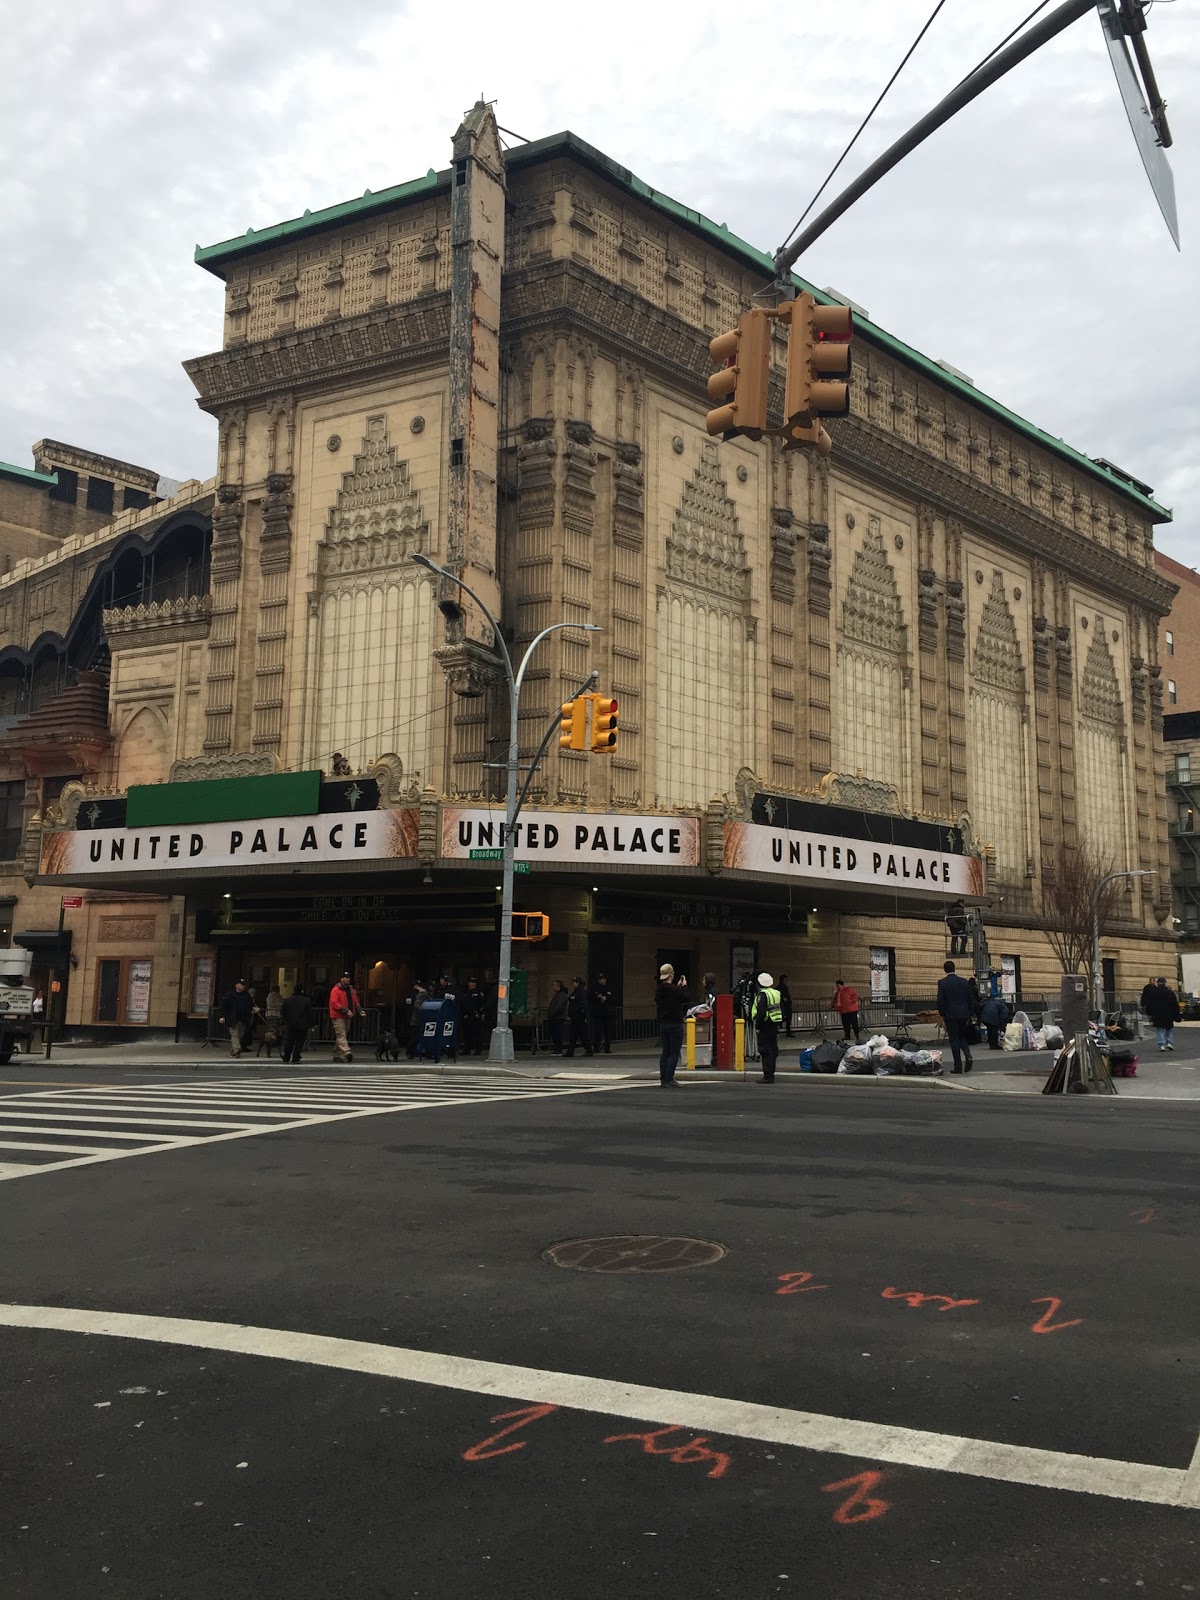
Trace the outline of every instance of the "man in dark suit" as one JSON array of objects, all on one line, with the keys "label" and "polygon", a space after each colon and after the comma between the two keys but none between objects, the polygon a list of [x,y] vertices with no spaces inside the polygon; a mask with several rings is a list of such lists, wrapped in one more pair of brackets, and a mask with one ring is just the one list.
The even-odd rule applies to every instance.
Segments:
[{"label": "man in dark suit", "polygon": [[970,984],[956,973],[955,962],[947,960],[944,964],[944,975],[937,985],[937,1009],[944,1023],[953,1058],[953,1073],[971,1072],[973,1065],[969,1034],[974,1012],[974,1000]]}]

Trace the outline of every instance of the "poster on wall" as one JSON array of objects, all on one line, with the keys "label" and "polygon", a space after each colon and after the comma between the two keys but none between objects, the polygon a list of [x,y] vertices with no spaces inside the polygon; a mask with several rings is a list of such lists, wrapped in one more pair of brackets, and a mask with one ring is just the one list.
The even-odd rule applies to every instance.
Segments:
[{"label": "poster on wall", "polygon": [[732,944],[730,951],[730,990],[735,993],[743,979],[756,976],[758,968],[758,946],[755,942],[748,944]]},{"label": "poster on wall", "polygon": [[887,948],[870,947],[870,991],[872,1003],[887,1003],[891,1001],[890,983],[891,963],[891,950]]},{"label": "poster on wall", "polygon": [[129,967],[129,979],[126,1012],[126,1022],[131,1023],[144,1023],[148,1021],[150,1001],[151,963],[149,959],[131,961]]},{"label": "poster on wall", "polygon": [[193,979],[192,1013],[200,1015],[207,1015],[212,1003],[213,977],[213,957],[199,957],[194,960]]},{"label": "poster on wall", "polygon": [[1011,956],[1002,956],[1001,960],[1000,981],[1000,993],[1006,1000],[1015,1001],[1017,992],[1016,958]]}]

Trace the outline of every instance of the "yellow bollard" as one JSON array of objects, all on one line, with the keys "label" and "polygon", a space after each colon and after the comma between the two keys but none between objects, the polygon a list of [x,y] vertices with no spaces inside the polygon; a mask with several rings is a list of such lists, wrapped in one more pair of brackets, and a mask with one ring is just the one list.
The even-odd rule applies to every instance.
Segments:
[{"label": "yellow bollard", "polygon": [[745,1073],[745,1020],[739,1016],[735,1021],[735,1070]]},{"label": "yellow bollard", "polygon": [[686,1057],[685,1062],[686,1070],[695,1070],[696,1062],[696,1019],[689,1015],[685,1020],[685,1043]]}]

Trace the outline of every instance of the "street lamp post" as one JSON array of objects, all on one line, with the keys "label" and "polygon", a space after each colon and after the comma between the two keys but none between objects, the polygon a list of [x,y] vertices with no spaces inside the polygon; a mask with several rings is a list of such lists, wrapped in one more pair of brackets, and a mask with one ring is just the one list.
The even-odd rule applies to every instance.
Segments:
[{"label": "street lamp post", "polygon": [[[480,597],[458,576],[421,553],[413,553],[414,563],[454,583],[477,604],[492,628],[509,688],[510,708],[506,790],[506,816],[502,849],[502,900],[496,1024],[491,1037],[488,1059],[494,1063],[510,1063],[516,1060],[510,1021],[510,979],[512,955],[512,919],[514,892],[514,825],[518,808],[519,753],[519,698],[527,667],[538,645],[552,632],[568,629],[589,632],[604,631],[597,624],[559,622],[546,627],[532,640],[516,670],[497,621]],[[453,614],[453,602],[441,601],[444,613]]]},{"label": "street lamp post", "polygon": [[1093,968],[1093,999],[1098,1021],[1103,1025],[1103,992],[1100,957],[1099,903],[1101,894],[1108,884],[1118,879],[1158,875],[1152,868],[1132,871],[1118,871],[1107,874],[1097,884],[1092,897],[1092,946]]}]

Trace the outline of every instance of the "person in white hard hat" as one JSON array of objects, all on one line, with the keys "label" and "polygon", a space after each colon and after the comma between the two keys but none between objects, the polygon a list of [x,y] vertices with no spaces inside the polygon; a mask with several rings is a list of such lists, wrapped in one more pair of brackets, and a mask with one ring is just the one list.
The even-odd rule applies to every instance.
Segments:
[{"label": "person in white hard hat", "polygon": [[761,1083],[774,1083],[778,1050],[778,1032],[783,1020],[782,1000],[780,990],[774,986],[773,975],[764,971],[758,975],[759,992],[753,1005],[753,1015],[757,1034],[762,1072]]}]

